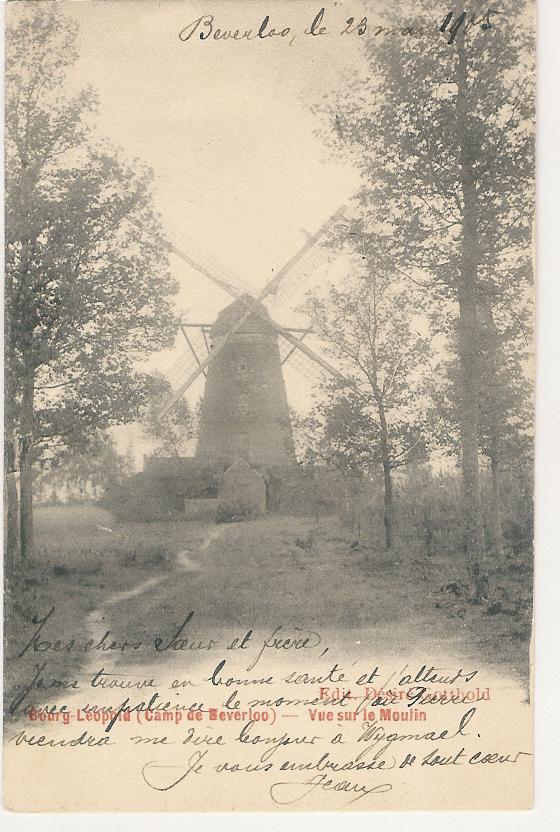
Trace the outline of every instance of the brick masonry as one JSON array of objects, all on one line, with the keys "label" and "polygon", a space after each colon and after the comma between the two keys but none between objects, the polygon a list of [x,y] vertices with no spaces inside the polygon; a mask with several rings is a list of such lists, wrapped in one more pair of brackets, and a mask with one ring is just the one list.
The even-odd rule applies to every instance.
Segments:
[{"label": "brick masonry", "polygon": [[196,458],[203,464],[223,466],[231,465],[238,459],[243,459],[252,465],[286,465],[295,464],[294,444],[276,331],[267,323],[268,313],[265,307],[247,295],[245,301],[236,301],[221,312],[211,332],[212,343],[216,344],[247,311],[247,302],[259,310],[260,314],[252,313],[227,343],[225,347],[209,365],[202,405]]}]

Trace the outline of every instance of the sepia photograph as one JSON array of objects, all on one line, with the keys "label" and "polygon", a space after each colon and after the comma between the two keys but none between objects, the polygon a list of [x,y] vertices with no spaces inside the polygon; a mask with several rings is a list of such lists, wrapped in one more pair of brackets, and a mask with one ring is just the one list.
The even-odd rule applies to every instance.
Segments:
[{"label": "sepia photograph", "polygon": [[385,811],[398,810],[528,809],[532,806],[535,165],[535,4],[530,0],[454,2],[263,0],[19,0],[5,9],[4,580],[4,804],[17,812]]}]

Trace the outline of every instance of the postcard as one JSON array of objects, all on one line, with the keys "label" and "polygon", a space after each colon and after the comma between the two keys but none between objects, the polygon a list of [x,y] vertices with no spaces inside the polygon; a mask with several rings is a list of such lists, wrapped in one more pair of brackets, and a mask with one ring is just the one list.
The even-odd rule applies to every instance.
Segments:
[{"label": "postcard", "polygon": [[21,1],[6,6],[6,186],[4,580],[6,645],[4,671],[4,803],[16,812],[99,812],[521,810],[532,806],[534,139],[535,8],[531,0],[485,2],[356,0],[211,2],[206,0]]}]

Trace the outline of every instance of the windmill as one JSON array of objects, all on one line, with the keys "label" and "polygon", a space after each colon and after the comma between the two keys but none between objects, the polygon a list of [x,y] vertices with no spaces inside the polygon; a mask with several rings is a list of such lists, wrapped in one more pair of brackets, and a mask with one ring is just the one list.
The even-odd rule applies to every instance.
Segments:
[{"label": "windmill", "polygon": [[[286,295],[295,282],[305,280],[326,258],[314,248],[317,242],[344,214],[343,206],[327,220],[265,285],[255,298],[231,272],[191,246],[188,254],[170,245],[171,251],[232,297],[232,303],[221,311],[214,323],[181,322],[180,327],[191,354],[181,357],[167,373],[173,378],[173,392],[161,407],[160,416],[164,417],[201,375],[206,376],[196,456],[201,464],[212,465],[219,461],[230,464],[239,459],[262,466],[295,464],[294,446],[282,367],[288,362],[309,378],[317,370],[346,380],[342,373],[303,342],[311,330],[282,326],[273,319],[265,305],[266,300]],[[194,335],[198,331],[198,344]]]}]

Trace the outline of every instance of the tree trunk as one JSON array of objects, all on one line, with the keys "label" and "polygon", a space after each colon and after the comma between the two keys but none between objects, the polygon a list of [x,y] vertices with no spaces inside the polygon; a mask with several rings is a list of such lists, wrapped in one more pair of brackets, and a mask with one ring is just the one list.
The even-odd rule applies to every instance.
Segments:
[{"label": "tree trunk", "polygon": [[387,550],[391,550],[393,543],[394,517],[393,488],[391,472],[392,468],[390,459],[388,431],[383,401],[380,395],[376,395],[381,431],[381,450],[384,480],[384,517],[385,545]]},{"label": "tree trunk", "polygon": [[464,538],[468,569],[473,583],[475,600],[480,601],[486,594],[487,582],[484,567],[484,530],[483,526],[478,454],[479,394],[479,328],[477,304],[477,289],[478,267],[480,257],[477,218],[477,196],[472,157],[477,150],[470,145],[467,115],[467,60],[463,36],[457,38],[458,68],[457,130],[460,152],[460,178],[464,205],[462,246],[458,292],[459,308],[459,358],[461,374],[460,425],[462,452],[462,473]]},{"label": "tree trunk", "polygon": [[19,547],[19,501],[16,477],[16,462],[17,458],[15,432],[12,426],[7,424],[5,430],[5,482],[4,486],[6,521],[5,551],[11,557],[17,554]]},{"label": "tree trunk", "polygon": [[393,542],[393,492],[390,463],[384,461],[383,465],[384,475],[384,517],[385,539],[386,549],[391,549]]},{"label": "tree trunk", "polygon": [[351,478],[352,488],[353,518],[353,534],[359,546],[361,543],[361,512],[359,488],[359,481],[356,475],[352,474],[352,480]]},{"label": "tree trunk", "polygon": [[[491,508],[490,525],[491,549],[497,557],[503,555],[503,544],[499,466],[501,461],[502,439],[502,428],[499,414],[496,409],[495,402],[489,402],[490,461],[491,465]],[[488,305],[486,318],[484,323],[488,333],[487,344],[487,366],[486,370],[487,384],[494,397],[498,395],[497,355],[498,343],[498,336],[491,305]]]},{"label": "tree trunk", "polygon": [[25,376],[22,380],[22,400],[20,422],[20,528],[21,556],[28,559],[33,556],[33,472],[32,468],[33,456],[33,419],[34,397],[34,373],[32,367],[28,366],[25,372]]},{"label": "tree trunk", "polygon": [[[17,478],[17,473],[19,469],[17,436],[16,432],[17,418],[16,406],[17,396],[17,385],[15,371],[15,362],[12,339],[10,337],[9,315],[5,315],[6,336],[5,340],[6,346],[4,376],[5,385],[4,390],[4,464],[5,532],[5,552],[12,557],[19,552],[19,500]],[[12,287],[6,284],[6,295],[12,291]]]},{"label": "tree trunk", "polygon": [[492,551],[498,556],[503,555],[503,538],[502,525],[501,500],[499,474],[498,468],[499,464],[497,454],[493,454],[491,458],[491,479],[492,487],[491,520]]}]

